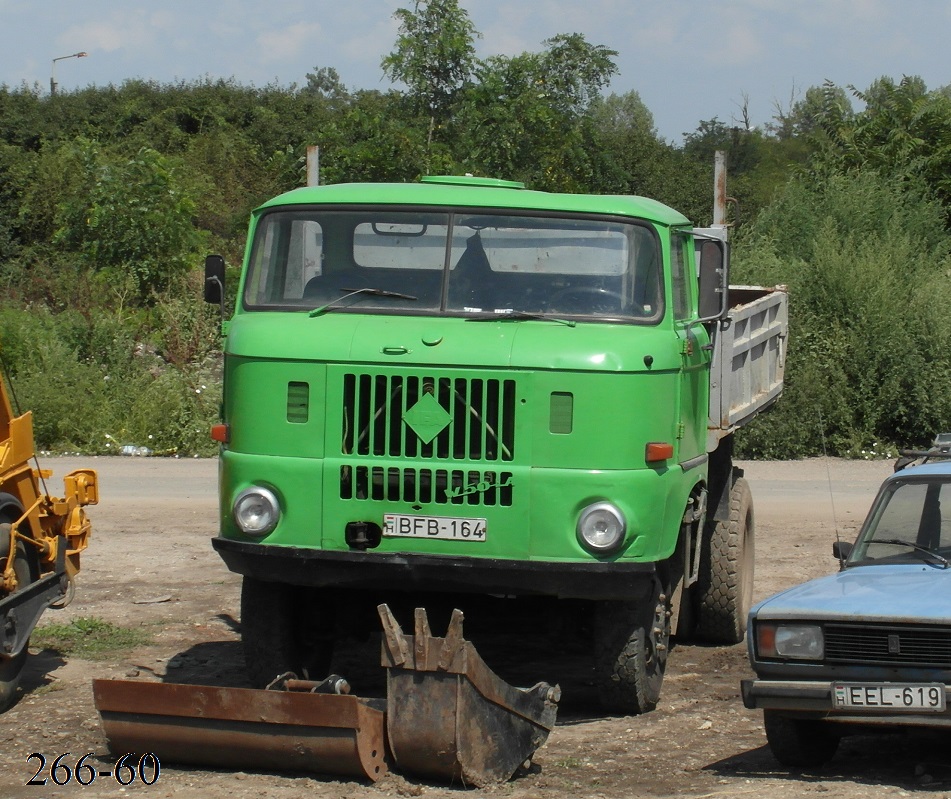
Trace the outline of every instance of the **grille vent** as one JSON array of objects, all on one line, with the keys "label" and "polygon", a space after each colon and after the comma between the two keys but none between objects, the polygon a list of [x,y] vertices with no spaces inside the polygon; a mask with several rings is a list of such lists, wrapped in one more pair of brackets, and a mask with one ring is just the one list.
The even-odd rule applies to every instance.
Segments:
[{"label": "grille vent", "polygon": [[307,423],[309,416],[309,384],[302,382],[289,382],[287,393],[287,421],[296,424],[302,424]]},{"label": "grille vent", "polygon": [[344,466],[341,470],[341,500],[403,501],[412,504],[431,504],[498,506],[510,507],[513,503],[512,472],[504,472],[440,469],[404,469],[392,467]]},{"label": "grille vent", "polygon": [[514,380],[352,374],[344,375],[342,451],[347,456],[382,456],[400,458],[495,462],[514,461],[516,447],[515,432],[516,385]]}]

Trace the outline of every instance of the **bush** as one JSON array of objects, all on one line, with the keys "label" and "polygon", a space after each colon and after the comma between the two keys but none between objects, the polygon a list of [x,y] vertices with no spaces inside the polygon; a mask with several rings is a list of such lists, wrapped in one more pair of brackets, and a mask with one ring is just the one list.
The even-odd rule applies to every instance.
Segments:
[{"label": "bush", "polygon": [[[143,315],[100,311],[86,318],[74,310],[55,314],[44,308],[0,308],[0,348],[17,408],[33,412],[34,436],[38,450],[114,453],[123,445],[146,447],[158,454],[213,455],[217,450],[207,433],[218,417],[220,385],[216,327],[196,296],[193,300],[171,299],[151,311],[165,322],[162,336],[145,334],[147,319]],[[163,346],[168,347],[169,357],[163,357]]]},{"label": "bush", "polygon": [[922,199],[922,193],[871,174],[834,179],[819,189],[795,180],[736,247],[738,282],[786,283],[790,290],[790,331],[785,394],[775,409],[737,436],[740,455],[787,458],[821,454],[855,456],[876,443],[920,446],[930,442],[936,433],[951,427],[951,394],[946,390],[951,372],[951,317],[943,311],[951,302],[951,262],[940,208]]}]

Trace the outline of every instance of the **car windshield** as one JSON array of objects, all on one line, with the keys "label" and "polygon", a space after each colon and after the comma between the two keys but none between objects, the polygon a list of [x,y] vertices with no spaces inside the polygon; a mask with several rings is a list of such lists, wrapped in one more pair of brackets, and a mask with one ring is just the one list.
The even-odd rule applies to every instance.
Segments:
[{"label": "car windshield", "polygon": [[657,322],[663,310],[659,241],[652,227],[642,222],[588,217],[571,218],[487,212],[308,207],[267,211],[256,226],[243,300],[246,310],[308,310],[446,314],[523,320],[535,316],[591,316],[643,322]]},{"label": "car windshield", "polygon": [[903,562],[927,562],[946,567],[951,556],[951,478],[935,479],[915,479],[911,477],[892,482],[880,496],[849,557],[849,565]]}]

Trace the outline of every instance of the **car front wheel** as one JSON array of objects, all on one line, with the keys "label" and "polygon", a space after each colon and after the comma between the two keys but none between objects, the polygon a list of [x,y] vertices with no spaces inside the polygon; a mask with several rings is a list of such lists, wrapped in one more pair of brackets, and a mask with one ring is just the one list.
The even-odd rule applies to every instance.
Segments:
[{"label": "car front wheel", "polygon": [[810,768],[820,766],[832,759],[838,747],[840,738],[831,728],[830,723],[819,720],[792,718],[771,710],[764,710],[764,726],[769,747],[778,761],[786,766]]}]

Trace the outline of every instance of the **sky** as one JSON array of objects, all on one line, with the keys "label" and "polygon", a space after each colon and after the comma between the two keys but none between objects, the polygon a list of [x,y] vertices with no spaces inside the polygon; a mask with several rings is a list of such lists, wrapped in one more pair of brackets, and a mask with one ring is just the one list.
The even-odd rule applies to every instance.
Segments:
[{"label": "sky", "polygon": [[[864,89],[881,76],[921,75],[929,89],[951,84],[948,42],[951,37],[951,2],[944,0],[651,0],[458,0],[482,36],[476,43],[478,58],[544,50],[544,40],[559,33],[582,33],[589,43],[614,49],[619,70],[606,91],[620,93],[636,91],[653,115],[659,136],[677,145],[705,119],[738,125],[745,103],[752,125],[760,127],[823,81]],[[399,27],[392,14],[399,7],[413,8],[413,0],[120,0],[0,0],[0,83],[15,89],[24,82],[48,92],[54,70],[59,92],[142,79],[164,83],[223,78],[254,86],[306,84],[306,75],[318,67],[335,67],[347,89],[388,89],[393,85],[383,77],[379,61],[393,49]],[[84,51],[88,57],[52,60]]]}]

